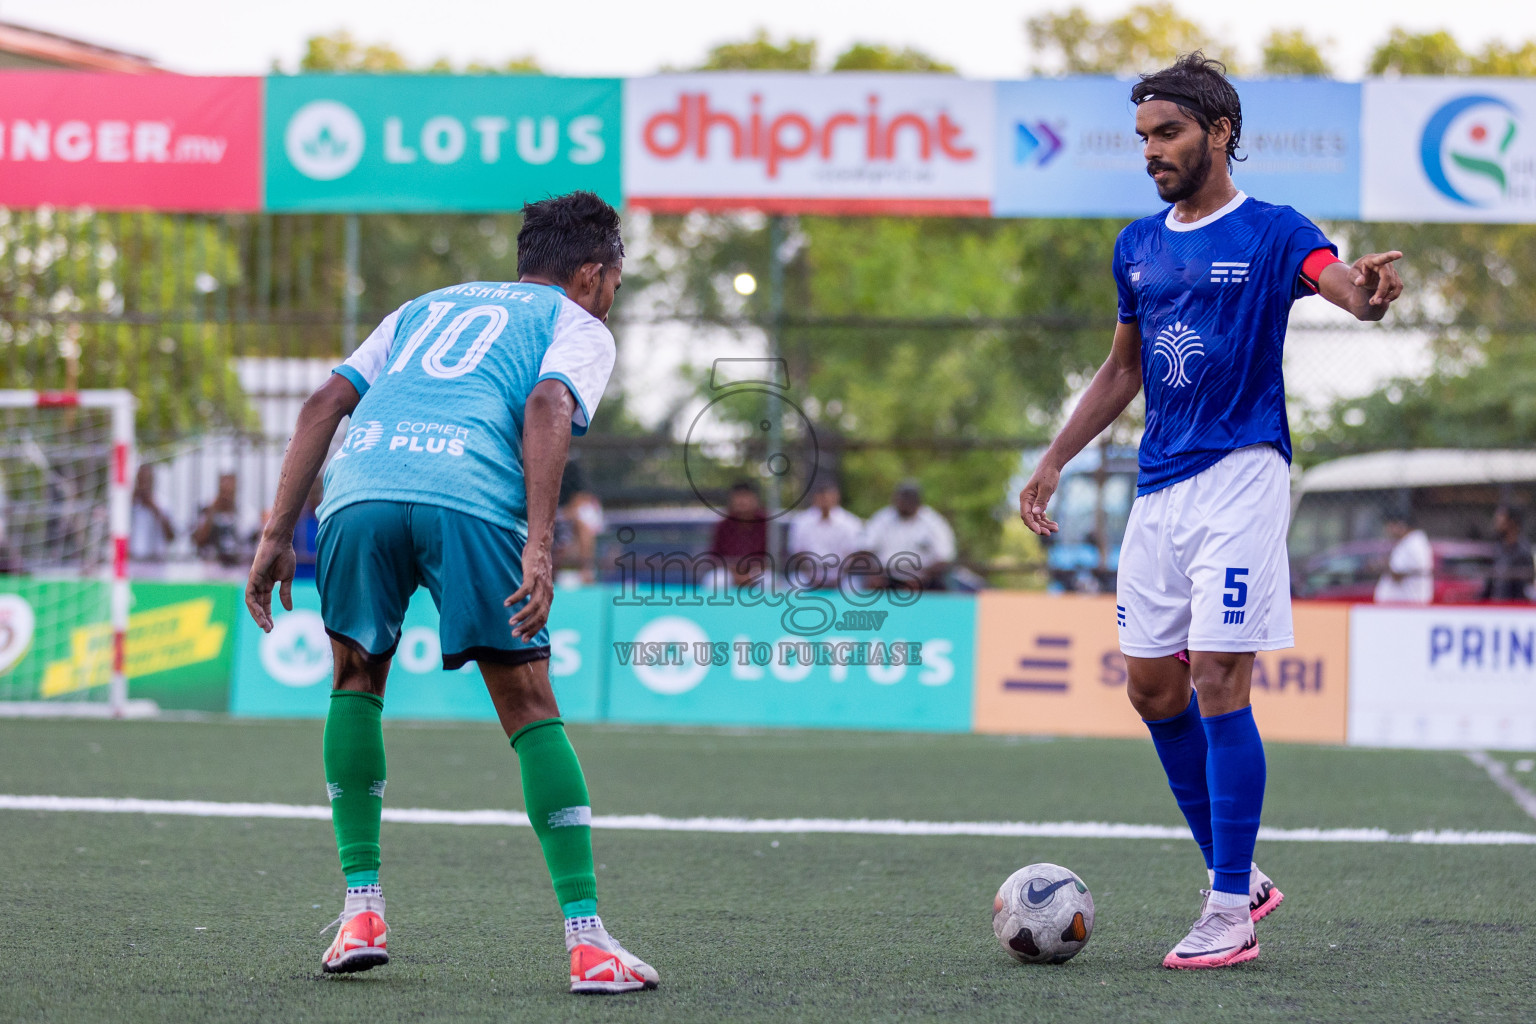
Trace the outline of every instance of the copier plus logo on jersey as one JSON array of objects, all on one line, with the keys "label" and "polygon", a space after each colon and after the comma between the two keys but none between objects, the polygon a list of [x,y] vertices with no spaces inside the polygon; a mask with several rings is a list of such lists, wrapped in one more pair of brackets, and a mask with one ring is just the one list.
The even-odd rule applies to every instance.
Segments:
[{"label": "copier plus logo on jersey", "polygon": [[465,453],[466,438],[470,436],[470,430],[461,426],[432,422],[402,421],[396,425],[394,434],[389,441],[388,451],[402,450],[460,457]]}]

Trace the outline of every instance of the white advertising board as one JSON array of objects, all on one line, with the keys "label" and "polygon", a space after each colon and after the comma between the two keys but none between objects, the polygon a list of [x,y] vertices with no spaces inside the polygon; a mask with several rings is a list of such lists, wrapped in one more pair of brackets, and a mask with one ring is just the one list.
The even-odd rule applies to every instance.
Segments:
[{"label": "white advertising board", "polygon": [[660,211],[756,209],[772,213],[859,213],[989,215],[993,181],[994,84],[938,75],[715,73],[629,79],[625,82],[624,190],[628,204]]},{"label": "white advertising board", "polygon": [[1536,81],[1488,78],[1428,79],[1370,80],[1363,85],[1361,214],[1364,220],[1536,223]]},{"label": "white advertising board", "polygon": [[1501,607],[1358,607],[1351,610],[1348,739],[1351,745],[1441,748],[1536,749],[1536,609]]}]

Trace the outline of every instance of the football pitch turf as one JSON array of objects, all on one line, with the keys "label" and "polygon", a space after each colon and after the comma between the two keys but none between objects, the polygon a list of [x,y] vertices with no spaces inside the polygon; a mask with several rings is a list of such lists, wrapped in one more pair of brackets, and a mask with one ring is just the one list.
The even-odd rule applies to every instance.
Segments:
[{"label": "football pitch turf", "polygon": [[[1166,972],[1159,961],[1193,921],[1205,875],[1189,840],[596,830],[601,912],[615,935],[662,972],[658,991],[605,998],[569,996],[557,911],[533,832],[525,827],[385,823],[383,880],[389,903],[392,963],[367,974],[326,978],[317,969],[342,883],[327,821],[0,810],[0,1020],[53,1021],[655,1021],[948,1019],[986,1021],[1530,1021],[1536,1018],[1536,846],[1260,841],[1258,860],[1288,897],[1258,928],[1262,954],[1254,963],[1218,972]],[[1149,742],[821,732],[758,732],[574,726],[570,731],[586,768],[596,815],[1182,824]],[[324,805],[319,722],[218,722],[0,721],[0,793]],[[1536,833],[1536,823],[1463,754],[1269,746],[1268,826]],[[494,725],[388,725],[388,808],[508,809],[522,806],[516,760]],[[1036,860],[1068,865],[1092,887],[1098,922],[1084,953],[1060,967],[1018,965],[1004,955],[989,930],[992,893],[1009,872]]]}]

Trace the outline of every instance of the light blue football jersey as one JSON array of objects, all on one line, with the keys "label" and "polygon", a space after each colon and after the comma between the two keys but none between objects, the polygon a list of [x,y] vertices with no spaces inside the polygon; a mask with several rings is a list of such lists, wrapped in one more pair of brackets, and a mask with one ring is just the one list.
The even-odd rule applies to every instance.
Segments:
[{"label": "light blue football jersey", "polygon": [[614,366],[615,346],[608,328],[554,286],[500,282],[474,282],[441,289],[410,301],[391,314],[335,372],[347,378],[362,395],[341,446],[325,474],[325,495],[318,514],[322,521],[336,510],[358,502],[380,500],[426,504],[458,510],[526,535],[526,494],[523,470],[523,417],[526,400],[538,381],[560,379],[576,397],[572,434],[584,434]]}]

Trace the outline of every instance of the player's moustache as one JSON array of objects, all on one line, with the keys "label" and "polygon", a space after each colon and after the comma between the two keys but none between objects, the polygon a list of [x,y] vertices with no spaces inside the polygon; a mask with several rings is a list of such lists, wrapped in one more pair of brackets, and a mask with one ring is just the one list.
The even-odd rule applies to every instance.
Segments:
[{"label": "player's moustache", "polygon": [[1147,172],[1149,176],[1155,176],[1158,172],[1163,171],[1177,172],[1178,168],[1172,164],[1160,161],[1149,161],[1147,165]]}]

